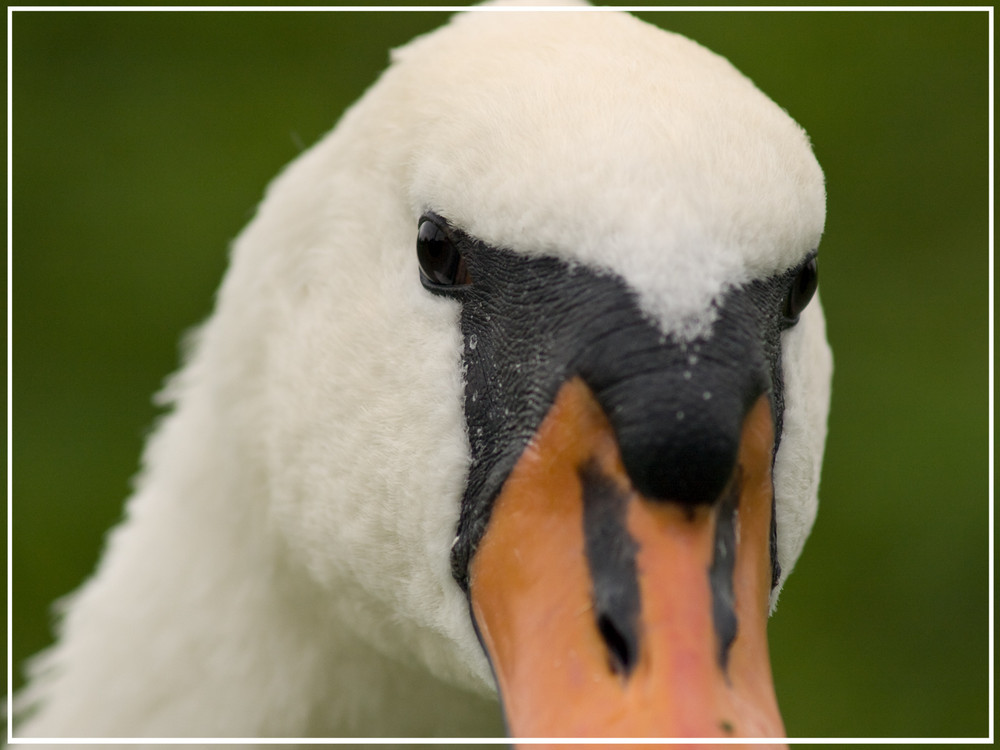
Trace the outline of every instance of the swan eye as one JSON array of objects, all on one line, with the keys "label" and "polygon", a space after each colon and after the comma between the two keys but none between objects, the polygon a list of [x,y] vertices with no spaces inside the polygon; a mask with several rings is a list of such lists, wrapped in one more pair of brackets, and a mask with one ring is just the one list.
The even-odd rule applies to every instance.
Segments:
[{"label": "swan eye", "polygon": [[423,217],[418,227],[417,246],[417,254],[423,282],[427,285],[434,287],[467,285],[471,281],[463,255],[451,233],[446,227],[429,217]]},{"label": "swan eye", "polygon": [[818,270],[815,256],[802,266],[795,276],[785,299],[783,314],[787,320],[794,323],[810,301],[816,291],[818,280]]}]

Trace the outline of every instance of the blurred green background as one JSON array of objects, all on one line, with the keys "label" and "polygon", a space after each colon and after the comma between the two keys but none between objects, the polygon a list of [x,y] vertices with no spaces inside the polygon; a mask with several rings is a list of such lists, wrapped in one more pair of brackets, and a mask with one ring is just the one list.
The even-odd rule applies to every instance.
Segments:
[{"label": "blurred green background", "polygon": [[[726,56],[808,129],[828,180],[828,224],[821,251],[821,288],[836,359],[834,400],[818,523],[770,625],[777,693],[790,736],[985,736],[988,711],[988,15],[978,12],[646,12],[644,19],[685,34]],[[103,13],[18,11],[13,20],[13,656],[18,686],[23,660],[50,642],[50,602],[78,586],[97,561],[105,531],[119,518],[144,438],[156,418],[150,396],[176,366],[180,334],[209,314],[231,240],[250,217],[268,179],[328,130],[385,66],[388,50],[445,21],[442,13]]]}]

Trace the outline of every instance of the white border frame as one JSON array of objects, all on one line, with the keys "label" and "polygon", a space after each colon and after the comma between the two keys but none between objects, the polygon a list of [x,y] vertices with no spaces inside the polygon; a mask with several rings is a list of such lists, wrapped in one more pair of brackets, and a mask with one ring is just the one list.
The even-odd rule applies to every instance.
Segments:
[{"label": "white border frame", "polygon": [[[989,200],[988,240],[989,246],[989,277],[988,468],[989,565],[988,576],[989,625],[988,736],[968,738],[782,738],[777,742],[800,744],[994,744],[994,506],[994,217],[994,6],[981,6],[653,6],[397,6],[94,6],[8,6],[7,11],[7,628],[7,679],[5,708],[12,706],[13,690],[12,504],[13,488],[12,442],[13,354],[12,339],[13,257],[13,14],[20,11],[76,12],[128,11],[133,12],[290,12],[311,11],[368,12],[517,12],[534,11],[557,12],[652,11],[747,12],[987,12],[988,18],[989,102],[988,106]],[[14,738],[12,723],[7,716],[6,743],[11,744],[121,745],[128,744],[251,744],[264,745],[287,744],[496,744],[511,745],[511,738]],[[661,744],[666,741],[693,744],[719,744],[718,738],[517,738],[517,744]],[[776,743],[774,738],[726,738],[725,744],[755,745]]]}]

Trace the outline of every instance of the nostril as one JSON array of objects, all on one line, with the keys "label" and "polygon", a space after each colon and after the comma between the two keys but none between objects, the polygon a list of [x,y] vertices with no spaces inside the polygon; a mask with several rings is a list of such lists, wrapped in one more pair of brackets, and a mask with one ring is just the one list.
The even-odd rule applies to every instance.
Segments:
[{"label": "nostril", "polygon": [[607,649],[611,671],[627,677],[635,666],[639,648],[639,622],[640,596],[636,560],[637,546],[627,529],[626,520],[628,498],[614,480],[607,476],[596,462],[588,462],[579,469],[583,494],[583,520],[586,557],[593,585],[592,593],[593,611],[598,632]]},{"label": "nostril", "polygon": [[607,648],[609,656],[609,665],[612,671],[620,675],[628,676],[634,665],[635,652],[626,635],[616,625],[611,617],[606,613],[600,613],[597,618],[597,624],[598,630]]}]

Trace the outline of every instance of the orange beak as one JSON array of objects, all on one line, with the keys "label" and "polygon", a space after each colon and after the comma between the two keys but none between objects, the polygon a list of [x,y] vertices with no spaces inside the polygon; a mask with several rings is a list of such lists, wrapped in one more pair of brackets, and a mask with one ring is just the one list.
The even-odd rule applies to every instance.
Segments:
[{"label": "orange beak", "polygon": [[771,676],[766,636],[771,570],[769,539],[772,502],[771,463],[774,435],[768,398],[762,395],[744,420],[736,466],[726,489],[714,504],[693,506],[640,496],[630,484],[612,428],[586,383],[578,378],[567,382],[496,498],[487,529],[470,564],[469,592],[474,619],[498,681],[509,733],[514,737],[784,737]]}]

